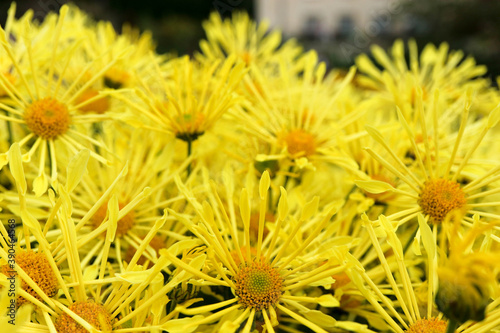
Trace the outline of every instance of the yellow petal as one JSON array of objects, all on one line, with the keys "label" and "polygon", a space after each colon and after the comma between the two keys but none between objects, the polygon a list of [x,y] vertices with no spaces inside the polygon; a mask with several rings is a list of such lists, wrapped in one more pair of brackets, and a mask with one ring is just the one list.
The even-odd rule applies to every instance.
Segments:
[{"label": "yellow petal", "polygon": [[375,180],[354,180],[355,184],[359,187],[367,192],[375,194],[383,193],[387,191],[393,191],[394,187],[388,183],[383,181]]},{"label": "yellow petal", "polygon": [[22,161],[21,153],[20,148],[18,143],[16,141],[11,147],[9,151],[9,167],[12,174],[16,182],[17,187],[20,195],[25,195],[26,193],[27,187]]},{"label": "yellow petal", "polygon": [[108,203],[108,211],[109,215],[108,220],[108,227],[106,237],[108,241],[113,242],[115,238],[117,227],[118,222],[119,206],[118,199],[115,193],[111,198]]},{"label": "yellow petal", "polygon": [[332,295],[330,294],[326,294],[317,298],[318,303],[322,306],[327,307],[338,307],[340,306],[340,302]]},{"label": "yellow petal", "polygon": [[8,153],[3,153],[1,154],[0,155],[0,170],[8,163],[9,159],[8,157]]},{"label": "yellow petal", "polygon": [[67,177],[66,188],[68,192],[72,192],[76,186],[81,180],[86,170],[87,164],[90,156],[90,152],[87,148],[78,152],[70,161],[67,168]]},{"label": "yellow petal", "polygon": [[89,265],[91,266],[87,266],[84,271],[83,276],[84,281],[90,281],[96,279],[98,275],[99,270],[99,266],[97,265]]},{"label": "yellow petal", "polygon": [[260,180],[259,187],[259,193],[261,200],[264,200],[270,186],[270,178],[269,173],[266,169],[262,175]]},{"label": "yellow petal", "polygon": [[48,187],[48,180],[44,172],[42,170],[42,173],[34,179],[33,184],[33,190],[36,196],[39,197],[43,195],[46,191]]},{"label": "yellow petal", "polygon": [[419,212],[418,217],[419,229],[421,233],[423,245],[426,250],[429,257],[429,259],[433,259],[435,257],[436,253],[436,246],[433,235],[432,231],[429,225],[425,220],[422,214],[420,213]]},{"label": "yellow petal", "polygon": [[500,104],[499,104],[491,111],[488,117],[487,127],[490,128],[495,127],[498,122],[500,119]]},{"label": "yellow petal", "polygon": [[300,313],[304,315],[307,319],[316,324],[322,327],[335,327],[337,322],[334,318],[320,311],[316,310],[310,310],[306,311],[301,311]]},{"label": "yellow petal", "polygon": [[373,333],[375,332],[369,329],[368,329],[367,325],[365,325],[357,323],[350,321],[337,321],[336,326],[337,327],[348,331],[360,333]]},{"label": "yellow petal", "polygon": [[160,327],[170,333],[190,333],[195,331],[198,326],[199,325],[195,324],[205,318],[201,315],[195,315],[194,317],[178,319],[170,320]]},{"label": "yellow petal", "polygon": [[315,196],[312,200],[305,204],[303,209],[302,210],[302,214],[300,220],[303,221],[309,220],[311,216],[316,215],[319,204],[319,197]]},{"label": "yellow petal", "polygon": [[246,188],[243,188],[241,192],[240,199],[240,203],[239,208],[240,206],[240,212],[245,230],[248,230],[250,223],[250,205],[248,196],[248,192]]},{"label": "yellow petal", "polygon": [[367,74],[376,78],[380,78],[380,71],[373,63],[366,54],[362,54],[356,58],[355,62],[360,71],[367,73]]},{"label": "yellow petal", "polygon": [[287,195],[287,191],[282,187],[280,187],[281,196],[280,197],[278,204],[278,215],[279,219],[283,221],[286,217],[288,214],[289,209]]},{"label": "yellow petal", "polygon": [[[134,271],[116,274],[116,277],[119,279],[132,284],[137,284],[141,283],[145,281],[150,277],[153,270],[151,269],[147,269],[149,270],[141,271]],[[159,281],[163,282],[163,276],[161,273],[157,273],[153,279],[154,282],[158,283]]]}]

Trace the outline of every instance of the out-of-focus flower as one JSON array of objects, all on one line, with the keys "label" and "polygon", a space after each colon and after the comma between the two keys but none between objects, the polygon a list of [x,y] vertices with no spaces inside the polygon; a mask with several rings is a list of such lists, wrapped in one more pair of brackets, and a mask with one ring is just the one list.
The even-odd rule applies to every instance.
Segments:
[{"label": "out-of-focus flower", "polygon": [[215,12],[210,15],[209,20],[205,21],[203,26],[207,35],[207,39],[200,42],[201,54],[197,54],[196,58],[202,62],[213,61],[219,59],[224,59],[233,55],[239,58],[246,66],[250,67],[259,68],[263,70],[277,67],[280,60],[286,59],[287,65],[292,67],[297,63],[297,59],[302,51],[302,47],[298,45],[295,40],[291,39],[281,45],[282,39],[281,34],[278,30],[269,31],[269,23],[265,21],[258,23],[250,19],[249,14],[242,12],[234,12],[231,18],[222,19],[219,13]]},{"label": "out-of-focus flower", "polygon": [[[230,115],[241,124],[242,136],[246,134],[256,138],[270,147],[269,152],[263,151],[254,157],[258,162],[278,160],[282,171],[293,169],[313,168],[317,164],[323,162],[329,162],[356,169],[356,165],[337,151],[337,138],[340,131],[354,119],[348,117],[341,119],[336,117],[336,104],[339,97],[354,75],[354,68],[338,86],[334,94],[324,86],[323,81],[326,69],[324,64],[318,64],[316,53],[309,53],[303,74],[299,76],[292,75],[281,65],[278,78],[268,78],[260,73],[256,84],[248,80],[248,88],[247,93],[251,102],[244,103]],[[257,84],[262,88],[257,90]]]}]

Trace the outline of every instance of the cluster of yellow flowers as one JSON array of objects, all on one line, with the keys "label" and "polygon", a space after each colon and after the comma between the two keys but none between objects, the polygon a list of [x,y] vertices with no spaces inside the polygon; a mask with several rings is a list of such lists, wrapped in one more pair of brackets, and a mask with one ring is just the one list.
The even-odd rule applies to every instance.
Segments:
[{"label": "cluster of yellow flowers", "polygon": [[462,333],[500,332],[500,124],[500,93],[484,75],[487,70],[459,51],[449,51],[447,44],[425,46],[420,52],[415,42],[396,41],[388,53],[374,45],[370,55],[360,55],[351,70],[327,70],[314,51],[305,52],[294,40],[283,42],[279,33],[239,12],[224,20],[215,12],[205,23],[206,37],[194,57],[157,54],[151,35],[126,27],[118,34],[109,22],[95,22],[74,6],[65,6],[38,23],[30,10],[17,20],[13,4],[0,34],[0,266],[0,325],[4,332],[246,332],[400,332]]}]

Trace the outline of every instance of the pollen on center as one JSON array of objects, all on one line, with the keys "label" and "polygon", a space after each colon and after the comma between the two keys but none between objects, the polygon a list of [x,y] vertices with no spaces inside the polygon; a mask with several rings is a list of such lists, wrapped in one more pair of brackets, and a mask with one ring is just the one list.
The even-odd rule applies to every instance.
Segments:
[{"label": "pollen on center", "polygon": [[[50,265],[49,261],[44,253],[36,252],[32,250],[20,251],[16,256],[16,263],[35,283],[47,296],[52,297],[57,294],[58,286],[58,282],[55,274]],[[42,301],[41,296],[22,279],[21,286],[22,289],[37,299]],[[25,298],[19,296],[16,301],[18,307],[28,302]],[[0,271],[8,276],[8,271],[12,271],[8,265],[3,265]]]},{"label": "pollen on center", "polygon": [[[112,331],[112,317],[103,305],[97,303],[91,300],[74,302],[69,308],[71,310],[94,327],[94,328],[103,332],[107,332]],[[70,315],[63,313],[57,319],[55,324],[57,332],[62,333],[86,333],[89,331],[73,319]]]},{"label": "pollen on center", "polygon": [[271,267],[266,263],[256,261],[246,266],[242,267],[235,278],[236,290],[236,294],[239,298],[239,302],[245,307],[255,308],[256,311],[269,308],[278,302],[282,294],[283,280],[281,276],[277,270]]},{"label": "pollen on center", "polygon": [[441,223],[450,212],[456,210],[460,210],[465,207],[467,202],[465,193],[457,182],[445,179],[433,179],[425,182],[422,190],[419,195],[418,203],[424,214],[430,215],[430,222],[437,224]]},{"label": "pollen on center", "polygon": [[445,333],[446,331],[447,325],[445,321],[434,318],[429,319],[419,319],[409,327],[410,328],[404,332],[411,333]]},{"label": "pollen on center", "polygon": [[66,105],[51,97],[33,101],[27,108],[25,111],[24,119],[28,128],[37,136],[47,140],[54,139],[61,135],[66,133],[71,122],[70,114]]}]

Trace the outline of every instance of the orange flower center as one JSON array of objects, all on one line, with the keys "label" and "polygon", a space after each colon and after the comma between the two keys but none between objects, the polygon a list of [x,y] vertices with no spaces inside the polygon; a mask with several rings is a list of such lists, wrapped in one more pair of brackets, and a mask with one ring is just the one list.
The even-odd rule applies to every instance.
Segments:
[{"label": "orange flower center", "polygon": [[445,321],[434,318],[429,319],[419,319],[409,327],[410,328],[404,332],[413,333],[445,333],[446,331],[447,325]]},{"label": "orange flower center", "polygon": [[429,180],[424,183],[424,187],[420,193],[418,203],[424,213],[430,216],[431,223],[440,224],[451,211],[463,209],[467,203],[466,196],[458,183],[454,181],[443,179],[432,179],[434,180]]},{"label": "orange flower center", "polygon": [[284,136],[284,142],[286,146],[289,153],[294,156],[309,156],[313,155],[316,149],[316,144],[314,136],[308,133],[301,129],[290,131],[290,132]]},{"label": "orange flower center", "polygon": [[63,134],[66,133],[69,127],[71,120],[67,106],[53,98],[50,97],[34,101],[26,110],[24,118],[27,126],[34,134],[44,139],[49,140],[54,139]]},{"label": "orange flower center", "polygon": [[[56,295],[58,288],[58,282],[56,277],[45,254],[33,251],[32,249],[27,251],[22,251],[16,255],[15,262],[35,283],[47,296],[52,297]],[[21,286],[22,289],[37,299],[42,301],[42,298],[22,279]],[[9,277],[12,270],[8,265],[3,265],[0,271]],[[21,306],[29,301],[19,296],[17,299],[17,306]]]},{"label": "orange flower center", "polygon": [[[112,331],[112,320],[111,316],[104,306],[91,300],[76,302],[71,305],[69,309],[86,321],[96,329],[105,332]],[[88,331],[81,325],[75,321],[72,317],[65,313],[62,313],[57,319],[55,324],[57,332],[64,333],[87,333]]]},{"label": "orange flower center", "polygon": [[242,267],[235,278],[236,290],[236,294],[239,298],[239,302],[245,307],[250,307],[254,308],[258,311],[268,308],[278,302],[282,294],[283,279],[277,270],[271,267],[266,263],[256,261],[247,266]]}]

